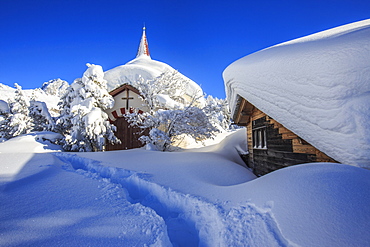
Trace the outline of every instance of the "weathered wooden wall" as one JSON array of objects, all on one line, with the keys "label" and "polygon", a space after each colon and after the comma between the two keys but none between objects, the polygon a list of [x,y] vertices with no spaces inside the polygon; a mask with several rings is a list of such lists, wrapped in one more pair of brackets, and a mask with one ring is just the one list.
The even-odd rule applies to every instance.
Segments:
[{"label": "weathered wooden wall", "polygon": [[[252,168],[256,175],[263,175],[275,170],[289,166],[303,163],[316,162],[336,162],[335,160],[324,154],[276,121],[268,116],[257,108],[254,108],[251,115],[250,120],[247,126],[248,146],[249,153],[248,162],[248,166]],[[252,128],[266,127],[267,144],[267,148],[259,149],[253,147]]]}]

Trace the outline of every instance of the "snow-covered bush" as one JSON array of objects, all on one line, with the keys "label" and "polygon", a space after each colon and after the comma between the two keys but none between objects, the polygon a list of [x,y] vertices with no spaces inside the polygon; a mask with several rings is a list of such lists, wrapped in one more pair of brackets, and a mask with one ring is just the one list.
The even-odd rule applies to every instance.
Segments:
[{"label": "snow-covered bush", "polygon": [[115,126],[111,125],[108,120],[108,115],[103,111],[112,107],[114,103],[114,101],[107,91],[106,82],[103,77],[104,73],[102,67],[98,65],[87,64],[88,68],[84,73],[82,78],[76,79],[71,85],[67,92],[62,98],[61,106],[64,107],[61,115],[58,121],[58,130],[64,134],[63,147],[66,151],[103,151],[105,144],[105,139],[112,143],[118,143],[119,141],[114,135]]}]

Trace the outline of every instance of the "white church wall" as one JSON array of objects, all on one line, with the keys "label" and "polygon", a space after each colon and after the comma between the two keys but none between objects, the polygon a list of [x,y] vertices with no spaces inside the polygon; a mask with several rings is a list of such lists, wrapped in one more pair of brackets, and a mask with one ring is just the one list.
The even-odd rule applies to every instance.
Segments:
[{"label": "white church wall", "polygon": [[[126,90],[113,97],[115,102],[113,108],[109,109],[107,112],[110,120],[114,121],[116,119],[113,115],[114,110],[120,118],[121,116],[122,118],[123,112],[121,111],[129,112],[130,109],[134,109],[143,111],[144,112],[149,111],[149,109],[145,104],[145,103],[140,96],[136,93],[132,91],[129,91],[128,98],[128,105],[127,102],[127,92]],[[125,109],[126,110],[121,110],[121,109]]]}]

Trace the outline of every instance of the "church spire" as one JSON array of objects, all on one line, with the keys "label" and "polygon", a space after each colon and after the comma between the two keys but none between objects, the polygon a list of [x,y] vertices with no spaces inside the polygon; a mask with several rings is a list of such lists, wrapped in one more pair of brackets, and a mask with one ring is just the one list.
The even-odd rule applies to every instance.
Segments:
[{"label": "church spire", "polygon": [[149,48],[148,49],[148,44],[145,31],[146,29],[145,25],[143,28],[143,32],[142,36],[138,50],[136,58],[137,57],[138,57],[142,55],[146,55],[146,56],[150,57]]}]

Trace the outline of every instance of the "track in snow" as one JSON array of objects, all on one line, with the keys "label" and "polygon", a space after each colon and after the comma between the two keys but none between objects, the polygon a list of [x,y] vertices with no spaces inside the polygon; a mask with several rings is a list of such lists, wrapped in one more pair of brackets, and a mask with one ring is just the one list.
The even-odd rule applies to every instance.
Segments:
[{"label": "track in snow", "polygon": [[[126,191],[128,201],[133,204],[139,204],[150,210],[154,210],[156,215],[161,216],[167,227],[167,233],[170,243],[175,246],[259,246],[263,245],[274,246],[290,246],[289,241],[284,238],[281,233],[269,208],[265,209],[259,209],[252,204],[248,203],[227,210],[220,204],[215,204],[208,202],[202,198],[177,192],[149,181],[149,176],[145,174],[133,172],[125,169],[103,166],[100,162],[65,153],[57,153],[56,156],[64,162],[68,164],[76,171],[81,173],[90,178],[103,180],[115,185],[119,185],[121,190]],[[115,186],[115,189],[107,193],[107,197],[114,197],[117,190]]]}]

